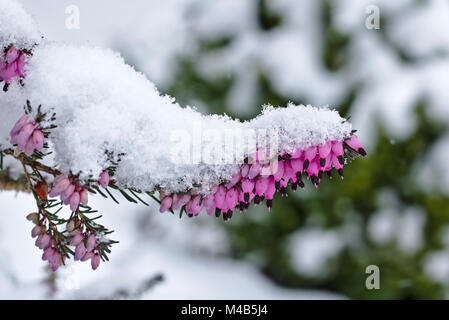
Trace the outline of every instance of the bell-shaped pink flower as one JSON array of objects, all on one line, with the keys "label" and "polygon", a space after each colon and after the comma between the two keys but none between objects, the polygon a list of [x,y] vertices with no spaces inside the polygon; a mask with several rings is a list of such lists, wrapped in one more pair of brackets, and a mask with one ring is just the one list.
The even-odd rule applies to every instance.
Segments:
[{"label": "bell-shaped pink flower", "polygon": [[11,138],[16,135],[18,134],[25,124],[29,122],[29,117],[27,113],[20,118],[19,119],[15,124],[10,133]]},{"label": "bell-shaped pink flower", "polygon": [[203,201],[204,201],[205,206],[207,214],[207,215],[211,216],[214,213],[215,209],[215,203],[213,194],[210,194],[206,196]]},{"label": "bell-shaped pink flower", "polygon": [[82,190],[80,192],[80,202],[83,206],[87,206],[88,204],[88,193],[86,189],[82,188]]},{"label": "bell-shaped pink flower", "polygon": [[275,180],[276,181],[280,181],[284,174],[284,162],[282,161],[277,161],[277,168],[275,164],[274,166],[275,172],[274,171],[273,176]]},{"label": "bell-shaped pink flower", "polygon": [[75,185],[71,184],[69,184],[67,188],[61,193],[61,200],[63,200],[63,201],[71,197],[72,195],[75,191]]},{"label": "bell-shaped pink flower", "polygon": [[26,58],[25,54],[20,54],[16,62],[16,74],[20,77],[25,77],[25,70]]},{"label": "bell-shaped pink flower", "polygon": [[316,157],[317,153],[317,148],[316,146],[312,146],[305,150],[304,155],[305,160],[308,160],[309,162],[309,163]]},{"label": "bell-shaped pink flower", "polygon": [[6,52],[5,59],[6,63],[9,64],[13,63],[19,56],[20,55],[20,51],[18,50],[13,46]]},{"label": "bell-shaped pink flower", "polygon": [[27,143],[26,143],[24,151],[27,156],[31,156],[33,153],[35,149],[35,146],[32,138],[29,138]]},{"label": "bell-shaped pink flower", "polygon": [[31,232],[31,235],[33,238],[38,236],[42,232],[43,228],[41,225],[37,225],[35,226],[34,226]]},{"label": "bell-shaped pink flower", "polygon": [[242,168],[241,169],[241,175],[243,178],[248,176],[250,168],[250,165],[246,164],[243,164]]},{"label": "bell-shaped pink flower", "polygon": [[262,168],[261,164],[259,163],[256,163],[252,164],[249,170],[247,178],[250,179],[252,179],[259,175]]},{"label": "bell-shaped pink flower", "polygon": [[95,254],[92,252],[86,252],[86,254],[79,260],[83,262],[84,262],[92,258]]},{"label": "bell-shaped pink flower", "polygon": [[80,242],[76,247],[75,251],[74,260],[77,261],[81,259],[86,253],[87,252],[86,248],[84,244],[84,242]]},{"label": "bell-shaped pink flower", "polygon": [[51,245],[51,237],[46,233],[39,235],[36,241],[35,245],[40,249],[45,249]]},{"label": "bell-shaped pink flower", "polygon": [[36,130],[34,130],[32,137],[33,143],[36,149],[40,152],[42,152],[44,143],[44,135],[42,131],[38,129]]},{"label": "bell-shaped pink flower", "polygon": [[236,188],[232,188],[227,191],[225,202],[226,201],[227,206],[228,210],[229,210],[233,211],[237,205],[238,203],[238,191]]},{"label": "bell-shaped pink flower", "polygon": [[340,163],[341,164],[343,165],[344,164],[344,160],[343,156],[344,152],[343,147],[343,142],[339,141],[334,141],[332,147],[332,151],[333,155],[335,155]]},{"label": "bell-shaped pink flower", "polygon": [[51,265],[53,273],[54,272],[59,268],[59,262],[61,258],[61,256],[60,252],[55,251],[52,256],[51,256],[49,261]]},{"label": "bell-shaped pink flower", "polygon": [[217,190],[214,196],[214,200],[216,208],[221,209],[223,208],[225,201],[226,194],[226,190],[224,186],[220,185]]},{"label": "bell-shaped pink flower", "polygon": [[176,195],[176,199],[174,198],[173,197],[173,202],[172,209],[174,210],[178,210],[183,206],[187,204],[190,200],[191,199],[191,195],[187,194]]},{"label": "bell-shaped pink flower", "polygon": [[266,191],[271,177],[260,177],[258,178],[260,179],[256,180],[255,187],[255,195],[258,196],[263,196]]},{"label": "bell-shaped pink flower", "polygon": [[100,184],[103,188],[107,188],[109,184],[110,180],[110,178],[109,174],[105,169],[100,175],[98,180]]},{"label": "bell-shaped pink flower", "polygon": [[42,260],[45,261],[50,261],[52,257],[56,252],[52,247],[49,247],[45,249],[43,254],[42,256]]},{"label": "bell-shaped pink flower", "polygon": [[253,191],[255,184],[254,180],[249,180],[251,179],[243,178],[241,182],[241,186],[244,193],[249,193]]},{"label": "bell-shaped pink flower", "polygon": [[35,129],[35,127],[33,123],[28,123],[23,126],[18,135],[17,138],[18,149],[23,151],[30,137],[34,131]]},{"label": "bell-shaped pink flower", "polygon": [[234,174],[229,182],[224,186],[228,189],[233,188],[231,187],[235,186],[242,178],[240,170],[238,173]]},{"label": "bell-shaped pink flower", "polygon": [[76,246],[81,243],[84,239],[84,237],[82,233],[78,231],[73,231],[74,234],[70,240],[70,245],[72,246]]},{"label": "bell-shaped pink flower", "polygon": [[293,153],[291,153],[291,158],[294,159],[302,158],[304,155],[304,151],[298,148],[299,149],[295,149]]},{"label": "bell-shaped pink flower", "polygon": [[162,200],[160,208],[160,213],[163,213],[170,209],[173,203],[173,198],[171,196],[167,196]]},{"label": "bell-shaped pink flower", "polygon": [[80,197],[79,192],[77,192],[75,191],[70,197],[70,207],[71,211],[75,211],[78,207],[80,202]]},{"label": "bell-shaped pink flower", "polygon": [[53,186],[50,192],[49,196],[51,197],[55,197],[59,195],[70,185],[71,185],[70,180],[65,177],[66,176],[61,175],[56,178],[53,184]]},{"label": "bell-shaped pink flower", "polygon": [[101,259],[100,261],[100,256],[99,254],[95,254],[91,259],[91,266],[93,270],[95,270],[99,267],[100,263]]},{"label": "bell-shaped pink flower", "polygon": [[344,143],[357,152],[363,156],[366,156],[366,152],[363,148],[358,139],[357,135],[353,134],[349,140],[344,141]]},{"label": "bell-shaped pink flower", "polygon": [[87,239],[86,244],[86,248],[87,252],[90,252],[94,250],[96,242],[96,235],[92,233],[92,235],[91,233]]},{"label": "bell-shaped pink flower", "polygon": [[[198,215],[204,207],[204,200],[203,202],[200,195],[196,195],[191,201],[190,209],[190,213],[194,215]],[[188,212],[189,214],[189,211]]]}]

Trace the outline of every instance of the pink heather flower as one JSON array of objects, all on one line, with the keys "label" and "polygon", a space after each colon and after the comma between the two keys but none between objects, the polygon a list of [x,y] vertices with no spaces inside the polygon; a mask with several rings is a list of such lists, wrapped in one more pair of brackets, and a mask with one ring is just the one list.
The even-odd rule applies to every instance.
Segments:
[{"label": "pink heather flower", "polygon": [[248,179],[252,179],[256,177],[260,172],[262,168],[261,164],[257,163],[254,163],[250,168],[248,174]]},{"label": "pink heather flower", "polygon": [[357,135],[353,134],[349,140],[344,141],[344,143],[357,152],[363,156],[366,156],[366,152],[363,148],[358,139]]},{"label": "pink heather flower", "polygon": [[173,198],[171,196],[167,196],[162,200],[160,208],[160,213],[162,213],[168,210],[169,210],[173,203]]},{"label": "pink heather flower", "polygon": [[17,136],[17,141],[19,151],[20,150],[24,150],[25,147],[29,139],[33,133],[35,129],[35,127],[33,123],[28,123],[24,125],[20,131]]},{"label": "pink heather flower", "polygon": [[241,185],[243,193],[243,198],[246,199],[245,202],[248,203],[250,194],[251,193],[253,192],[256,182],[254,180],[250,180],[246,178],[245,177],[242,181]]},{"label": "pink heather flower", "polygon": [[181,195],[177,195],[175,200],[175,198],[174,197],[172,208],[173,210],[177,210],[181,208],[181,207],[185,205],[190,201],[191,197],[189,194],[185,194]]},{"label": "pink heather flower", "polygon": [[250,165],[246,164],[244,164],[241,169],[241,176],[243,177],[247,177],[250,169]]},{"label": "pink heather flower", "polygon": [[275,172],[273,174],[275,181],[280,181],[284,174],[284,162],[282,161],[278,161],[277,164],[277,169],[275,164],[274,166],[275,170]]},{"label": "pink heather flower", "polygon": [[8,84],[14,77],[24,77],[24,69],[26,60],[25,59],[25,55],[15,47],[11,47],[6,53],[4,59],[0,59],[0,81],[4,81]]},{"label": "pink heather flower", "polygon": [[295,151],[290,155],[292,159],[295,159],[300,158],[304,156],[304,151],[300,149],[295,149]]},{"label": "pink heather flower", "polygon": [[16,74],[20,77],[25,77],[25,69],[26,59],[24,54],[20,54],[17,60],[16,70]]},{"label": "pink heather flower", "polygon": [[76,246],[83,241],[84,237],[81,232],[77,231],[73,231],[74,234],[70,241],[70,245],[72,246]]},{"label": "pink heather flower", "polygon": [[87,251],[85,246],[83,242],[81,242],[76,246],[75,251],[74,260],[77,261],[81,259],[86,253]]},{"label": "pink heather flower", "polygon": [[96,235],[92,233],[93,234],[90,234],[87,240],[86,244],[86,248],[87,252],[90,252],[94,250],[96,242]]},{"label": "pink heather flower", "polygon": [[71,184],[69,184],[67,188],[62,192],[60,196],[61,196],[61,200],[63,200],[63,201],[71,197],[72,195],[75,191],[75,185]]},{"label": "pink heather flower", "polygon": [[217,190],[214,196],[214,199],[216,208],[221,209],[223,209],[225,201],[226,194],[226,190],[224,186],[221,185]]},{"label": "pink heather flower", "polygon": [[332,149],[332,142],[329,141],[319,146],[318,149],[321,162],[322,163],[323,163],[325,158],[329,155]]},{"label": "pink heather flower", "polygon": [[33,153],[35,149],[35,146],[33,141],[32,138],[29,138],[27,143],[25,147],[25,153],[27,156],[31,156]]},{"label": "pink heather flower", "polygon": [[54,254],[56,251],[51,247],[49,247],[45,249],[43,254],[42,256],[42,260],[46,261],[50,261],[51,258]]},{"label": "pink heather flower", "polygon": [[42,152],[44,143],[44,135],[42,131],[38,129],[33,131],[32,140],[35,147],[39,152]]},{"label": "pink heather flower", "polygon": [[232,188],[227,191],[225,200],[227,205],[228,210],[229,210],[233,211],[237,205],[238,203],[238,191],[236,188]]},{"label": "pink heather flower", "polygon": [[71,185],[70,180],[64,176],[61,175],[62,177],[54,181],[52,189],[49,195],[50,197],[54,197],[59,195],[66,189]]},{"label": "pink heather flower", "polygon": [[103,188],[107,188],[109,184],[110,180],[110,178],[109,174],[105,169],[100,175],[98,180],[100,184]]},{"label": "pink heather flower", "polygon": [[36,246],[40,249],[44,249],[48,248],[51,244],[51,237],[46,233],[40,235],[39,236],[36,240]]},{"label": "pink heather flower", "polygon": [[15,47],[11,47],[7,52],[5,56],[5,60],[7,64],[11,64],[12,63],[19,57],[20,53]]},{"label": "pink heather flower", "polygon": [[260,178],[256,180],[255,187],[255,195],[258,196],[263,196],[263,195],[267,189],[268,185],[269,179],[268,177],[258,177]]},{"label": "pink heather flower", "polygon": [[305,161],[304,168],[307,169],[307,168],[310,163],[315,157],[317,154],[317,148],[316,146],[312,146],[305,150],[304,155]]},{"label": "pink heather flower", "polygon": [[12,129],[10,133],[11,138],[16,135],[18,134],[25,124],[29,122],[29,117],[27,113],[20,118],[19,119],[16,123]]},{"label": "pink heather flower", "polygon": [[99,254],[95,254],[91,259],[91,266],[93,270],[95,270],[99,267],[100,263],[101,259],[100,261],[100,256]]},{"label": "pink heather flower", "polygon": [[52,269],[53,273],[54,272],[58,269],[60,264],[59,263],[61,258],[61,254],[59,252],[55,251],[52,256],[51,256],[49,261],[51,265]]},{"label": "pink heather flower", "polygon": [[83,262],[84,262],[90,259],[94,256],[94,253],[92,252],[86,252],[86,254],[79,260]]},{"label": "pink heather flower", "polygon": [[194,197],[186,206],[187,213],[191,216],[195,216],[199,214],[203,208],[204,206],[204,202],[201,201],[201,197],[202,196],[198,195]]},{"label": "pink heather flower", "polygon": [[344,153],[343,146],[343,142],[336,142],[338,141],[334,142],[332,148],[332,152],[337,158],[341,165],[342,164],[344,163],[343,155]]},{"label": "pink heather flower", "polygon": [[75,191],[70,197],[70,207],[71,211],[75,211],[78,207],[80,202],[80,193]]},{"label": "pink heather flower", "polygon": [[224,186],[228,189],[233,188],[231,187],[235,186],[242,178],[240,170],[238,173],[233,175],[230,181]]},{"label": "pink heather flower", "polygon": [[34,226],[31,232],[31,234],[33,238],[38,236],[43,231],[43,227],[39,225],[35,225],[37,226]]},{"label": "pink heather flower", "polygon": [[[30,142],[30,138],[36,130],[34,124],[29,121],[29,116],[26,114],[20,118],[16,123],[10,132],[11,142],[13,145],[18,144],[18,148],[23,152],[24,148],[27,155],[31,155],[34,151],[35,147],[34,145],[34,141]],[[42,142],[43,145],[43,139]]]},{"label": "pink heather flower", "polygon": [[211,194],[210,194],[206,196],[203,201],[204,201],[207,214],[210,216],[214,213],[215,207],[214,196]]},{"label": "pink heather flower", "polygon": [[86,189],[82,188],[80,192],[80,202],[83,206],[87,206],[88,204],[88,193]]}]

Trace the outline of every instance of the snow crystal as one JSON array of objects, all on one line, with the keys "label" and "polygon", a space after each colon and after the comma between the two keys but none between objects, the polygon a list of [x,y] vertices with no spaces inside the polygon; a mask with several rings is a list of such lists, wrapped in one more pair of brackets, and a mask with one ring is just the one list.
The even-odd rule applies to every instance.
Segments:
[{"label": "snow crystal", "polygon": [[31,16],[25,11],[20,3],[16,0],[0,0],[0,48],[4,48],[13,43],[21,49],[29,49],[40,41],[41,37],[36,25]]}]

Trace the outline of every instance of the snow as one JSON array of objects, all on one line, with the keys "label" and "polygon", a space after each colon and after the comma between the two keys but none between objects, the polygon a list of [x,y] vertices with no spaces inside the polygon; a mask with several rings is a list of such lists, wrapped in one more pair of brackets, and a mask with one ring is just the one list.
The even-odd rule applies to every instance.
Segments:
[{"label": "snow", "polygon": [[0,0],[0,48],[8,47],[13,42],[19,49],[29,49],[40,41],[41,36],[33,19],[23,8],[19,1],[15,0]]},{"label": "snow", "polygon": [[309,276],[319,277],[324,275],[328,271],[325,267],[329,259],[337,256],[344,246],[344,241],[340,236],[339,232],[331,230],[310,229],[305,230],[294,233],[291,237],[291,244],[292,264],[299,273]]},{"label": "snow", "polygon": [[380,206],[380,210],[371,216],[368,222],[367,233],[370,239],[374,242],[380,245],[385,245],[394,242],[403,253],[413,254],[423,247],[423,241],[424,229],[426,222],[426,216],[422,209],[410,206],[403,208],[400,206],[391,190],[385,189],[380,194],[378,198],[378,202]]}]

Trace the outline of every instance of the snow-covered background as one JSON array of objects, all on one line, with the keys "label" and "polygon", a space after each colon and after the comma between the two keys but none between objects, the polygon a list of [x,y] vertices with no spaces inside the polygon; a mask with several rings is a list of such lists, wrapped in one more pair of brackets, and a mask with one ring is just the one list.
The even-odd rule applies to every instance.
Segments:
[{"label": "snow-covered background", "polygon": [[[435,228],[435,217],[449,213],[444,209],[449,195],[449,172],[446,168],[449,154],[447,129],[429,151],[406,165],[412,169],[411,180],[402,180],[400,185],[390,179],[383,185],[373,181],[385,172],[380,170],[368,175],[368,165],[384,160],[378,154],[380,122],[392,148],[405,141],[419,149],[420,139],[427,131],[416,131],[420,121],[414,107],[425,100],[425,110],[434,121],[449,125],[449,35],[449,4],[446,0],[417,1],[348,1],[285,0],[258,1],[254,0],[136,0],[131,2],[112,0],[39,0],[21,0],[47,38],[72,44],[88,44],[113,49],[121,53],[127,63],[146,74],[162,92],[174,93],[182,102],[197,105],[202,111],[227,112],[240,117],[250,117],[258,113],[269,89],[274,97],[318,105],[350,106],[351,120],[368,152],[375,155],[359,166],[348,167],[348,177],[337,192],[324,188],[322,199],[332,204],[338,224],[332,225],[316,206],[310,193],[297,195],[267,219],[263,210],[255,210],[224,225],[212,219],[180,219],[169,214],[160,215],[157,210],[124,203],[118,206],[111,201],[93,197],[91,204],[104,215],[104,224],[116,230],[113,237],[121,242],[115,246],[110,262],[93,272],[86,265],[72,264],[57,274],[55,298],[108,298],[121,289],[133,293],[146,281],[158,274],[163,274],[163,280],[139,297],[146,298],[252,298],[283,299],[365,297],[365,293],[350,288],[364,285],[364,270],[339,262],[343,267],[358,275],[353,282],[341,283],[348,275],[336,272],[331,262],[344,258],[348,251],[364,250],[361,266],[388,259],[400,271],[387,273],[388,297],[421,297],[431,296],[420,282],[423,276],[444,287],[448,285],[449,262],[447,230]],[[48,285],[43,282],[49,275],[29,234],[31,227],[23,217],[33,210],[34,201],[29,195],[0,192],[0,298],[47,298]],[[280,283],[290,270],[263,260],[264,241],[258,248],[236,241],[235,230],[245,231],[244,225],[265,225],[269,223],[286,232],[284,246],[292,267],[304,281],[289,285],[297,289],[287,289],[275,284],[272,279]],[[380,31],[365,28],[366,7],[373,4],[379,6],[382,19]],[[257,13],[263,1],[272,16],[281,17],[282,23],[272,28],[260,27]],[[349,205],[347,188],[359,189],[361,195],[366,195],[367,185],[374,185],[371,199],[360,205]],[[80,30],[66,29],[66,9],[71,4],[80,8]],[[434,194],[412,203],[405,181]],[[345,43],[343,53],[324,65],[323,52],[340,50],[338,40]],[[304,210],[309,214],[306,222],[297,223],[303,218],[286,214],[288,209],[301,217]],[[401,168],[399,156],[388,161],[392,168]],[[401,254],[384,258],[391,245]],[[317,280],[326,277],[334,279],[324,286],[317,285]],[[185,62],[194,76],[184,80]],[[261,72],[268,78],[268,86],[260,86]],[[324,27],[328,29],[334,42],[324,39]],[[348,94],[357,89],[356,97],[348,102]],[[219,88],[217,92],[203,93],[204,88]],[[225,95],[220,90],[220,81],[224,81]],[[308,201],[313,205],[302,207],[298,204]],[[207,50],[203,48],[212,44],[218,48]],[[329,5],[333,9],[323,18]],[[378,251],[366,254],[374,246]],[[308,286],[322,289],[309,291]],[[330,42],[335,47],[325,48]],[[436,231],[431,237],[425,234]]]}]

